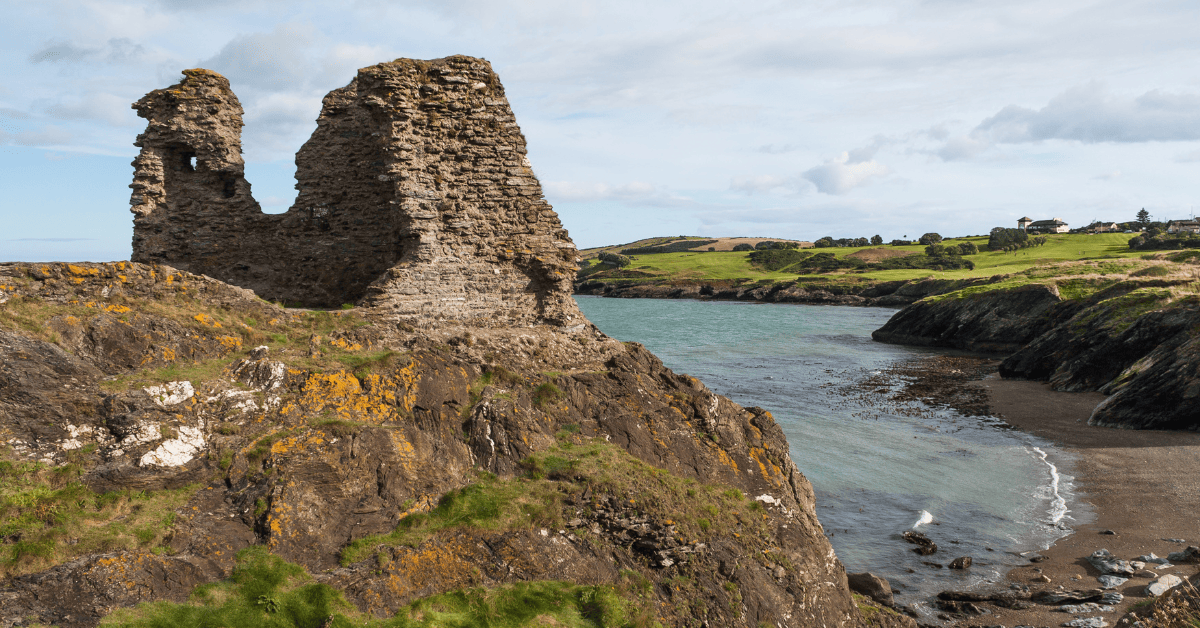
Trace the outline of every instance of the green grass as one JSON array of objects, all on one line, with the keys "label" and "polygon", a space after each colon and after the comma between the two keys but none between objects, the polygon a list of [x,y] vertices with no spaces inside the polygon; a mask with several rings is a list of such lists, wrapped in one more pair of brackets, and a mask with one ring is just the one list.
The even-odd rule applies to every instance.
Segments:
[{"label": "green grass", "polygon": [[[1036,266],[1068,261],[1138,259],[1145,253],[1128,249],[1129,234],[1061,234],[1049,236],[1047,245],[1025,249],[1012,253],[986,251],[987,237],[951,238],[943,244],[955,244],[965,241],[974,242],[980,249],[980,253],[965,257],[976,264],[975,270],[932,271],[924,269],[904,269],[846,273],[835,273],[805,277],[851,277],[878,281],[919,279],[931,276],[950,279],[972,278],[1024,272]],[[797,274],[783,271],[772,271],[752,265],[748,252],[687,252],[631,256],[631,267],[652,274],[652,278],[625,281],[668,282],[724,281],[730,282],[767,280],[775,282],[797,280]],[[885,245],[878,247],[837,247],[804,250],[814,252],[828,252],[839,258],[867,249],[878,248],[921,255],[926,247],[920,245],[894,246]],[[1118,272],[1115,265],[1104,268],[1098,266],[1094,269],[1108,273]],[[1119,261],[1109,261],[1108,264],[1124,264]],[[1135,263],[1126,268],[1136,268]]]},{"label": "green grass", "polygon": [[175,490],[133,492],[129,490],[99,494],[77,481],[82,469],[75,463],[54,467],[42,463],[0,460],[0,575],[15,575],[42,570],[78,556],[122,549],[150,549],[159,545],[173,523],[175,514],[198,488],[194,485]]},{"label": "green grass", "polygon": [[405,517],[393,532],[356,540],[344,549],[341,563],[348,565],[369,558],[381,547],[416,547],[440,531],[461,527],[489,530],[526,529],[530,527],[561,528],[568,515],[574,516],[574,507],[568,512],[564,500],[567,495],[581,493],[589,485],[595,495],[607,494],[625,501],[625,507],[657,521],[671,521],[684,542],[704,541],[738,532],[739,542],[762,550],[772,537],[769,522],[740,491],[681,478],[642,462],[620,448],[600,439],[581,443],[561,442],[524,460],[525,476],[506,481],[482,472],[475,483],[446,494],[434,510]]},{"label": "green grass", "polygon": [[659,624],[652,619],[653,603],[649,599],[647,582],[634,574],[623,574],[621,581],[613,585],[590,586],[556,581],[535,581],[497,587],[458,590],[417,600],[404,607],[394,618],[378,619],[358,613],[335,588],[314,581],[300,566],[286,562],[259,546],[240,551],[231,579],[198,587],[187,604],[164,602],[144,603],[134,608],[118,610],[100,623],[109,628],[314,628],[320,625],[341,628],[519,628],[550,625],[571,628],[650,628]]}]

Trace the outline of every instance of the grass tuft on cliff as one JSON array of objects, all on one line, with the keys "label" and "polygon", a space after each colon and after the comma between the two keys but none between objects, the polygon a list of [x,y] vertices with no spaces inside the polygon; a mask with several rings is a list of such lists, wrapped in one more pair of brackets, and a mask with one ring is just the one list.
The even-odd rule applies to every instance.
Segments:
[{"label": "grass tuft on cliff", "polygon": [[390,619],[369,618],[357,612],[335,588],[314,581],[300,566],[286,562],[260,546],[240,551],[231,579],[198,587],[187,604],[164,602],[144,603],[132,609],[119,609],[100,623],[108,628],[206,628],[216,626],[228,628],[306,628],[319,626],[333,628],[522,628],[536,626],[561,626],[565,628],[646,628],[658,626],[627,578],[614,586],[591,586],[555,581],[536,581],[498,587],[464,589],[424,598],[411,603]]},{"label": "grass tuft on cliff", "polygon": [[58,466],[35,462],[0,459],[0,575],[10,576],[36,572],[78,556],[124,549],[148,549],[158,552],[169,551],[160,545],[174,521],[175,513],[199,487],[194,485],[175,490],[96,493],[78,481],[82,468],[74,463]]},{"label": "grass tuft on cliff", "polygon": [[[365,537],[349,544],[342,553],[342,564],[349,565],[371,557],[380,547],[416,547],[443,530],[465,527],[489,530],[513,530],[537,528],[562,529],[566,520],[588,513],[600,498],[612,498],[617,509],[675,527],[683,542],[692,543],[734,534],[739,543],[755,549],[764,550],[773,530],[760,505],[737,490],[681,478],[643,462],[617,446],[597,439],[576,443],[566,440],[526,458],[523,463],[525,476],[505,480],[483,471],[474,484],[447,493],[432,511],[406,516],[391,533]],[[593,503],[569,505],[568,496],[582,494],[589,486]],[[587,532],[581,529],[578,533],[586,538]]]}]

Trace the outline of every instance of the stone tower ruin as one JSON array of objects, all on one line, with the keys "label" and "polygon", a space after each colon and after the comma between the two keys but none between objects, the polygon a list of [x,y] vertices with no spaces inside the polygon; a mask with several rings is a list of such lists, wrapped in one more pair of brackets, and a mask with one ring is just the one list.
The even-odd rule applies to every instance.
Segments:
[{"label": "stone tower ruin", "polygon": [[509,323],[544,322],[561,325],[583,320],[570,296],[577,251],[546,199],[526,157],[526,145],[498,78],[487,61],[463,55],[428,61],[402,59],[361,69],[349,84],[326,95],[315,131],[296,156],[297,201],[285,214],[264,214],[251,194],[241,154],[242,107],[223,76],[204,69],[186,70],[180,83],[151,92],[132,106],[149,124],[139,138],[130,210],[134,213],[133,261],[165,264],[254,290],[262,298],[311,307],[336,307],[348,302],[381,308],[399,320],[493,320]]}]

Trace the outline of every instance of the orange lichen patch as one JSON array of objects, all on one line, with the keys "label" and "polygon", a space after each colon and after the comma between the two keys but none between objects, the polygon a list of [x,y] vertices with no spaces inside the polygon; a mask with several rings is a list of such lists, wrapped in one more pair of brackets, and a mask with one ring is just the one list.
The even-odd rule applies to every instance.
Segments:
[{"label": "orange lichen patch", "polygon": [[217,338],[225,348],[230,351],[239,351],[242,347],[242,341],[240,338],[233,336],[221,336]]},{"label": "orange lichen patch", "polygon": [[120,274],[116,277],[123,283],[128,283],[129,281],[127,276],[123,274]]},{"label": "orange lichen patch", "polygon": [[331,338],[328,343],[332,345],[348,351],[355,351],[360,350],[363,348],[361,344],[355,343],[352,344],[344,339],[340,338]]},{"label": "orange lichen patch", "polygon": [[291,436],[272,443],[270,452],[274,455],[280,455],[303,449],[309,446],[316,445],[320,445],[326,442],[319,432],[315,432],[302,436]]},{"label": "orange lichen patch", "polygon": [[364,377],[365,386],[352,374],[344,371],[326,374],[310,374],[304,384],[298,402],[299,406],[309,412],[332,412],[339,420],[354,420],[381,423],[393,420],[396,416],[396,404],[395,383],[377,373]]},{"label": "orange lichen patch", "polygon": [[68,272],[72,275],[79,277],[99,276],[99,270],[94,268],[89,268],[78,266],[74,264],[67,264],[66,267]]},{"label": "orange lichen patch", "polygon": [[760,468],[760,471],[765,480],[776,484],[780,484],[782,480],[782,469],[767,457],[765,449],[753,447],[751,447],[749,452],[750,458],[754,460]]},{"label": "orange lichen patch", "polygon": [[471,548],[448,543],[444,544],[433,541],[412,550],[402,552],[398,557],[387,566],[386,588],[394,595],[402,599],[413,596],[434,582],[439,589],[446,590],[464,587],[474,583],[477,567],[463,558],[472,554]]},{"label": "orange lichen patch", "polygon": [[420,377],[417,368],[419,363],[415,360],[395,373],[396,390],[402,388],[404,391],[397,400],[397,404],[401,411],[405,413],[411,413],[416,403],[417,390]]},{"label": "orange lichen patch", "polygon": [[131,311],[131,308],[123,305],[115,304],[110,304],[103,306],[102,310],[109,312],[121,314],[122,313],[127,313]]},{"label": "orange lichen patch", "polygon": [[221,323],[208,314],[202,313],[196,315],[192,318],[201,324],[217,328],[222,327]]},{"label": "orange lichen patch", "polygon": [[66,315],[63,320],[70,325],[76,325],[80,323],[79,319],[72,315]]},{"label": "orange lichen patch", "polygon": [[710,442],[709,445],[714,452],[720,462],[730,467],[736,471],[740,470],[736,462],[729,456],[727,452],[716,444]]},{"label": "orange lichen patch", "polygon": [[398,431],[389,431],[392,443],[395,448],[399,462],[406,470],[413,470],[413,463],[417,461],[417,458],[414,446]]}]

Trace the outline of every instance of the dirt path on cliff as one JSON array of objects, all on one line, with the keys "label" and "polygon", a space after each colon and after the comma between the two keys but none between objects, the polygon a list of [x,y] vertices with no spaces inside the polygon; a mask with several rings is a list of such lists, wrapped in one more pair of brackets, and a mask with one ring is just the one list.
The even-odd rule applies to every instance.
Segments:
[{"label": "dirt path on cliff", "polygon": [[[1085,560],[1094,550],[1105,549],[1125,560],[1153,552],[1160,557],[1200,542],[1200,433],[1119,429],[1088,426],[1086,422],[1095,406],[1106,397],[1098,393],[1069,393],[1052,391],[1045,383],[1000,379],[996,374],[973,384],[988,393],[991,413],[1020,430],[1051,440],[1077,457],[1074,471],[1080,497],[1094,507],[1096,517],[1093,523],[1078,525],[1074,534],[1060,540],[1043,554],[1047,560],[1009,571],[1008,581],[1042,589],[1092,589],[1099,586],[1096,577],[1101,574]],[[1028,610],[997,609],[995,614],[961,622],[968,625],[1008,625],[1056,626],[1075,617],[1039,606]],[[1151,578],[1136,576],[1114,589],[1126,596],[1115,612],[1102,614],[1111,626],[1129,607],[1146,598],[1144,591]],[[1160,574],[1173,573],[1183,577],[1196,573],[1197,565],[1181,565],[1156,571]],[[1052,580],[1047,584],[1036,580],[1043,575]],[[1164,539],[1184,539],[1185,545]]]}]

